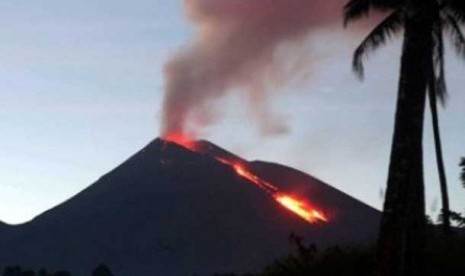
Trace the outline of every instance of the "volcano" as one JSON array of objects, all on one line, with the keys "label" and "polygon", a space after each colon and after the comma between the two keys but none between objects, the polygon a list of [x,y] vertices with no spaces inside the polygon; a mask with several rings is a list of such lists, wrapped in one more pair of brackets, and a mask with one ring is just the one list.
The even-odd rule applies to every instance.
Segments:
[{"label": "volcano", "polygon": [[[294,250],[288,239],[291,233],[304,237],[306,242],[315,244],[321,247],[338,244],[358,244],[371,242],[375,239],[380,218],[380,212],[311,176],[291,168],[277,164],[259,161],[250,162],[207,141],[193,142],[194,148],[160,139],[156,139],[115,169],[69,200],[42,214],[25,224],[14,226],[0,225],[0,266],[18,264],[30,268],[68,269],[75,275],[88,275],[90,269],[102,262],[110,266],[116,275],[209,275],[215,273],[256,271],[276,258],[285,256]],[[310,221],[278,200],[277,190],[281,194],[303,202],[304,209],[311,206],[313,211],[321,212],[321,217]],[[252,183],[254,178],[275,188],[270,192]],[[241,174],[231,162],[246,169],[247,174]]]}]

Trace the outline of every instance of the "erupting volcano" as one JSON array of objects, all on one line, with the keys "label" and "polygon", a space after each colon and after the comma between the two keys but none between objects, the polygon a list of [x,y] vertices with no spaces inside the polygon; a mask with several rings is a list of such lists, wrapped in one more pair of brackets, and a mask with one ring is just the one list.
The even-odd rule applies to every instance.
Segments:
[{"label": "erupting volcano", "polygon": [[355,245],[372,242],[376,239],[380,215],[378,211],[309,175],[289,167],[264,161],[247,160],[208,141],[187,139],[184,135],[171,135],[162,139],[155,139],[131,157],[74,197],[42,214],[30,222],[17,226],[5,226],[0,223],[0,265],[20,264],[32,268],[48,267],[53,268],[66,268],[73,271],[73,275],[87,275],[87,268],[101,262],[110,266],[116,275],[126,276],[137,275],[213,275],[217,273],[233,271],[242,272],[257,271],[277,258],[288,255],[296,249],[288,241],[289,234],[293,233],[320,247],[351,244]]},{"label": "erupting volcano", "polygon": [[[234,169],[235,173],[250,182],[249,183],[253,184],[271,196],[280,204],[309,223],[328,222],[327,216],[321,211],[308,202],[293,195],[282,192],[273,184],[259,177],[251,171],[239,160],[233,160],[229,158],[220,157],[210,153],[210,155],[218,161]],[[197,145],[195,141],[181,134],[170,134],[165,137],[165,142],[177,144],[188,150],[199,153],[204,153],[201,148]]]}]

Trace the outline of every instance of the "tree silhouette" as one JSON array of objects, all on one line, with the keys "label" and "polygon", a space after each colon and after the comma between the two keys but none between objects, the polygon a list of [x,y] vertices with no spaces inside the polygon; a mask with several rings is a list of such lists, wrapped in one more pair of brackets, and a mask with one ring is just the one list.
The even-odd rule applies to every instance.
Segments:
[{"label": "tree silhouette", "polygon": [[458,227],[460,227],[464,228],[465,226],[465,217],[460,214],[461,213],[451,211],[451,219],[456,223]]},{"label": "tree silhouette", "polygon": [[71,276],[71,273],[67,271],[58,271],[54,273],[53,276]]},{"label": "tree silhouette", "polygon": [[108,267],[104,264],[100,264],[99,266],[95,268],[92,272],[92,276],[114,276],[114,275]]},{"label": "tree silhouette", "polygon": [[465,158],[462,158],[460,165],[462,167],[461,176],[462,184],[465,189]]},{"label": "tree silhouette", "polygon": [[62,270],[54,273],[48,273],[46,269],[42,268],[36,273],[35,271],[31,270],[29,270],[23,271],[21,267],[19,266],[7,266],[9,267],[5,267],[2,276],[54,276],[71,276],[71,273],[67,271]]},{"label": "tree silhouette", "polygon": [[[436,160],[438,171],[439,180],[441,192],[442,208],[441,212],[443,215],[443,221],[442,223],[444,231],[447,235],[451,233],[450,224],[450,213],[449,200],[447,186],[447,181],[443,157],[441,140],[439,124],[439,118],[437,108],[437,103],[436,99],[437,95],[444,97],[446,92],[445,93],[445,88],[441,89],[436,88],[438,83],[435,79],[433,69],[431,72],[428,92],[428,96],[432,119],[432,123],[436,156]],[[443,55],[440,59],[440,61],[443,65]],[[442,103],[445,104],[444,98],[441,99]],[[432,68],[434,68],[434,64],[431,64]],[[442,34],[440,36],[442,39]],[[443,92],[436,92],[441,91]]]},{"label": "tree silhouette", "polygon": [[[395,123],[384,208],[378,244],[379,275],[421,275],[423,268],[425,234],[424,203],[423,158],[422,144],[426,91],[430,92],[430,106],[437,116],[436,96],[443,100],[445,96],[443,34],[443,29],[448,29],[458,52],[465,56],[465,39],[458,25],[465,23],[465,2],[457,0],[351,0],[344,8],[345,24],[368,14],[372,9],[391,12],[379,25],[375,27],[354,53],[353,69],[363,78],[363,57],[369,52],[386,43],[388,38],[404,29],[404,35]],[[449,222],[449,213],[446,183],[441,180],[441,191],[443,195],[443,208]],[[440,144],[439,137],[435,135],[436,145]],[[433,122],[434,126],[438,126],[438,122]],[[440,157],[437,164],[441,163]]]},{"label": "tree silhouette", "polygon": [[50,276],[50,275],[47,271],[46,269],[42,268],[40,270],[39,268],[38,275],[39,276]]},{"label": "tree silhouette", "polygon": [[465,57],[465,38],[459,26],[464,24],[463,16],[465,5],[462,3],[458,4],[458,1],[444,1],[438,0],[438,11],[434,19],[433,40],[433,55],[430,66],[430,77],[428,87],[428,95],[432,118],[432,122],[437,164],[441,191],[442,203],[443,225],[446,233],[450,233],[450,215],[449,199],[448,195],[446,174],[444,165],[437,108],[438,104],[435,98],[439,98],[441,104],[445,106],[447,91],[445,80],[444,59],[444,41],[443,43],[444,30],[448,31],[456,51],[460,56]]},{"label": "tree silhouette", "polygon": [[21,276],[22,274],[22,268],[19,266],[8,266],[6,267],[5,267],[3,272],[2,275],[3,276]]}]

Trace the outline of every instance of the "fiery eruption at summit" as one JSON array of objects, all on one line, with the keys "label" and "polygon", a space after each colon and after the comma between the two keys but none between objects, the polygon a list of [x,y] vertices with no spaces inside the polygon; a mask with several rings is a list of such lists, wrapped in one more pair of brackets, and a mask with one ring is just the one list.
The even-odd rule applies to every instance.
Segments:
[{"label": "fiery eruption at summit", "polygon": [[[165,66],[165,92],[162,110],[161,135],[167,140],[195,152],[202,152],[193,140],[186,138],[188,133],[196,134],[216,121],[218,117],[217,111],[222,109],[215,103],[233,93],[243,93],[251,120],[255,122],[262,136],[286,133],[288,129],[288,123],[275,115],[270,105],[270,99],[276,91],[308,74],[313,65],[320,61],[308,54],[313,50],[308,41],[316,31],[334,24],[342,25],[340,11],[348,0],[307,0],[183,0],[184,8],[190,22],[194,28],[193,40],[170,58]],[[326,216],[307,202],[279,191],[277,187],[260,178],[236,160],[229,160],[219,156],[213,156],[216,160],[233,168],[238,175],[271,195],[277,202],[309,222],[328,221]]]},{"label": "fiery eruption at summit", "polygon": [[[323,212],[314,207],[308,202],[293,195],[282,192],[273,184],[261,178],[248,169],[247,167],[236,160],[230,160],[226,158],[210,155],[221,163],[230,166],[236,173],[236,174],[267,193],[274,198],[274,200],[287,209],[300,217],[309,223],[328,222],[329,220]],[[178,145],[188,150],[195,152],[203,153],[201,149],[196,146],[196,142],[183,135],[177,134],[170,134],[164,138],[166,142],[170,142]]]}]

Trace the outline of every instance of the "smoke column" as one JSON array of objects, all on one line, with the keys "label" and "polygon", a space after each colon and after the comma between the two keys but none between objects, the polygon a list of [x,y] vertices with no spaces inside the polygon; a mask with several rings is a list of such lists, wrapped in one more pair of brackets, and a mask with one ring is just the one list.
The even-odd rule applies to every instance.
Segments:
[{"label": "smoke column", "polygon": [[341,24],[342,8],[347,0],[184,0],[184,8],[196,30],[193,41],[171,58],[165,69],[166,80],[162,122],[162,135],[176,134],[183,135],[195,135],[196,130],[209,125],[216,119],[215,102],[229,93],[235,92],[246,93],[247,105],[254,116],[263,134],[271,134],[285,131],[285,126],[275,119],[267,103],[270,91],[280,82],[285,84],[288,80],[280,60],[287,60],[286,56],[293,56],[295,63],[294,70],[308,68],[311,64],[298,64],[295,51],[282,51],[287,48],[292,49],[302,48],[306,50],[305,42],[314,30],[335,23]]}]

